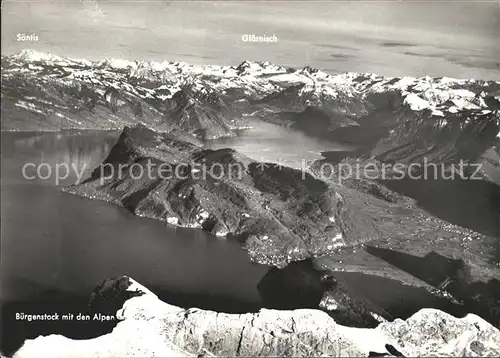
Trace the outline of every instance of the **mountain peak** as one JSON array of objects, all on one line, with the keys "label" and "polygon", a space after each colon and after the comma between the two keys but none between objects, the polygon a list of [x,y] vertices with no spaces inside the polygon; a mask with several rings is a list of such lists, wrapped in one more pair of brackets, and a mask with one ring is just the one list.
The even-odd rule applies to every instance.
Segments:
[{"label": "mountain peak", "polygon": [[32,62],[43,61],[47,61],[62,60],[62,58],[58,56],[46,52],[42,52],[32,49],[24,49],[13,55],[14,58],[17,59]]}]

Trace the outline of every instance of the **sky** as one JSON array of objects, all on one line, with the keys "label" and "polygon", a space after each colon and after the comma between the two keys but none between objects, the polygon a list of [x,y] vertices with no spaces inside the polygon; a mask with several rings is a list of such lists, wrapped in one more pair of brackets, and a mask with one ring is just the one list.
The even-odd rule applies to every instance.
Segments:
[{"label": "sky", "polygon": [[[245,60],[267,61],[286,66],[299,67],[310,66],[334,73],[351,71],[368,72],[391,76],[443,76],[500,80],[500,1],[386,1],[310,1],[131,1],[27,0],[3,0],[2,13],[1,54],[6,55],[28,48],[64,56],[94,60],[117,58],[133,60],[178,61],[199,64],[236,65]],[[279,40],[274,43],[246,43],[241,40],[244,34],[276,36]],[[38,42],[17,42],[17,34],[37,34]]]}]

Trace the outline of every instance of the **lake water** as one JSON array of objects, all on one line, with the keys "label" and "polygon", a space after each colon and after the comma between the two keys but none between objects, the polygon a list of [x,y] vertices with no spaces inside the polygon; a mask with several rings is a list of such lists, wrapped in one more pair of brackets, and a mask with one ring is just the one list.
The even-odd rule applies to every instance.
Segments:
[{"label": "lake water", "polygon": [[337,151],[351,149],[347,145],[316,138],[309,137],[298,131],[292,131],[274,124],[264,122],[260,120],[246,118],[247,122],[253,127],[243,131],[236,137],[226,138],[210,141],[206,143],[206,147],[216,149],[231,147],[257,161],[263,162],[278,163],[290,167],[298,169],[303,169],[313,161],[323,158],[321,152],[332,151]]}]

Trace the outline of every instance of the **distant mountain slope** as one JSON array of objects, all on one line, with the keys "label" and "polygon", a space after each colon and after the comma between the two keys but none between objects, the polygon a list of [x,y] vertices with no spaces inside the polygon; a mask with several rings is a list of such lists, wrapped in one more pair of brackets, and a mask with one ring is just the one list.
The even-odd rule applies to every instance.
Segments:
[{"label": "distant mountain slope", "polygon": [[251,116],[306,132],[310,135],[348,142],[361,146],[359,153],[387,161],[411,161],[423,156],[451,162],[460,158],[476,159],[492,148],[500,134],[500,83],[495,81],[461,80],[446,78],[389,78],[371,74],[351,73],[332,75],[307,67],[298,70],[274,65],[269,63],[245,61],[238,66],[198,66],[175,62],[155,62],[112,60],[95,62],[64,58],[48,54],[25,50],[15,55],[2,57],[2,130],[56,130],[74,128],[110,129],[139,124],[164,132],[177,129],[205,139],[234,135],[234,129],[245,128],[244,117]]},{"label": "distant mountain slope", "polygon": [[16,55],[2,58],[2,130],[52,130],[75,129],[118,129],[128,125],[142,124],[154,129],[167,132],[174,129],[179,129],[203,138],[214,138],[234,135],[232,130],[245,127],[238,114],[216,93],[195,77],[153,76],[149,80],[148,73],[139,64],[133,69],[124,65],[121,61],[90,62],[85,60],[66,59],[46,54],[42,54],[31,51],[25,51]]},{"label": "distant mountain slope", "polygon": [[[440,118],[445,114],[472,111],[477,116],[490,114],[500,107],[500,83],[493,81],[457,80],[446,78],[387,78],[371,74],[351,73],[332,75],[307,67],[298,70],[261,62],[245,61],[238,66],[199,66],[176,62],[155,62],[112,60],[93,62],[82,59],[70,59],[30,50],[25,50],[15,55],[2,57],[2,99],[6,120],[2,121],[2,129],[18,129],[31,127],[35,129],[58,129],[70,127],[114,127],[139,122],[152,126],[166,126],[160,117],[169,116],[170,100],[187,96],[197,103],[193,112],[210,112],[223,110],[224,122],[233,123],[241,115],[257,114],[261,117],[286,112],[299,114],[311,107],[324,112],[327,117],[331,117],[331,128],[356,123],[351,120],[362,117],[377,109],[378,103],[371,100],[373,93],[398,92],[402,98],[402,105],[416,112],[427,111]],[[109,115],[105,108],[101,108],[104,93],[110,88],[115,88],[131,108]],[[34,117],[31,121],[22,120],[16,110]],[[203,113],[198,121],[203,122],[211,114]],[[232,105],[239,109],[241,113],[231,113]],[[142,105],[142,114],[138,109]]]}]

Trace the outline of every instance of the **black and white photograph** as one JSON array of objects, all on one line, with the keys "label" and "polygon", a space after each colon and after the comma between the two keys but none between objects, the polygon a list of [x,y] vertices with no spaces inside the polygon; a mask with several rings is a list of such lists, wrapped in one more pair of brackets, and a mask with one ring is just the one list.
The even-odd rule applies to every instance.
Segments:
[{"label": "black and white photograph", "polygon": [[1,0],[1,165],[0,358],[188,357],[500,357],[500,0],[171,0]]}]

